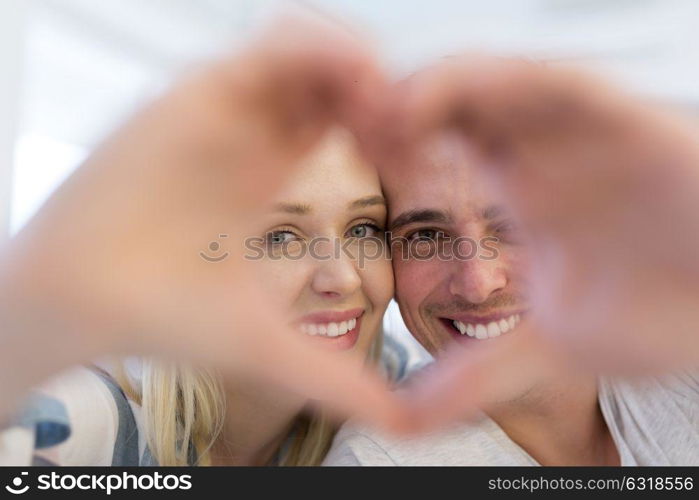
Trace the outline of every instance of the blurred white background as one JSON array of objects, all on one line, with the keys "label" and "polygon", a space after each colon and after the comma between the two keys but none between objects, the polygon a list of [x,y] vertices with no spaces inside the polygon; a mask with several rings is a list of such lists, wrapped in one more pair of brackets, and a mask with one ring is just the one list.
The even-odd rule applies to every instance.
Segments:
[{"label": "blurred white background", "polygon": [[[0,119],[0,224],[5,233],[17,231],[56,185],[76,166],[93,145],[140,103],[159,91],[176,73],[196,59],[237,44],[264,13],[281,3],[275,0],[0,0],[0,103],[2,111]],[[470,48],[551,58],[574,58],[597,65],[639,90],[690,103],[699,101],[699,3],[694,0],[385,0],[315,0],[316,5],[346,17],[361,26],[396,71],[406,71],[432,58]]]},{"label": "blurred white background", "polygon": [[[63,180],[99,140],[144,101],[164,87],[172,77],[195,60],[240,43],[262,15],[281,3],[276,0],[0,0],[0,235],[15,233],[50,193]],[[696,106],[699,99],[699,0],[316,0],[313,4],[353,20],[368,34],[395,72],[405,72],[430,59],[465,49],[480,49],[535,57],[575,59],[594,65],[635,90]]]}]

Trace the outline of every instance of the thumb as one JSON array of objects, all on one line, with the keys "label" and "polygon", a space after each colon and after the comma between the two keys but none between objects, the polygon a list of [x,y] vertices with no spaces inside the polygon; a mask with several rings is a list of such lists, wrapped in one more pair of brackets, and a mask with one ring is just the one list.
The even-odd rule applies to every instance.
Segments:
[{"label": "thumb", "polygon": [[390,391],[388,383],[378,372],[356,356],[347,356],[343,353],[331,352],[320,348],[294,331],[277,330],[273,340],[257,346],[250,372],[275,384],[318,401],[325,409],[342,416],[350,416],[363,423],[400,433],[410,425],[406,420],[407,414],[400,398]]},{"label": "thumb", "polygon": [[422,432],[440,427],[461,419],[471,417],[505,394],[512,394],[522,382],[553,374],[564,368],[565,356],[549,340],[538,334],[528,325],[522,325],[517,333],[503,341],[473,346],[453,345],[440,359],[412,381],[401,394],[409,406],[409,416],[411,424],[410,432]]}]

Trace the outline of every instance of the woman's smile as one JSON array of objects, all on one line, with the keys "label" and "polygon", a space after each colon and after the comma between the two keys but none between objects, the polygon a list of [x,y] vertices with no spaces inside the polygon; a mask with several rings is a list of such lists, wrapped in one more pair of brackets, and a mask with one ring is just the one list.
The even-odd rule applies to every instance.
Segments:
[{"label": "woman's smile", "polygon": [[315,337],[325,345],[342,350],[352,348],[356,343],[358,339],[361,326],[361,319],[365,311],[363,307],[342,311],[334,311],[330,310],[313,313],[305,316],[297,322],[300,330],[310,336]]}]

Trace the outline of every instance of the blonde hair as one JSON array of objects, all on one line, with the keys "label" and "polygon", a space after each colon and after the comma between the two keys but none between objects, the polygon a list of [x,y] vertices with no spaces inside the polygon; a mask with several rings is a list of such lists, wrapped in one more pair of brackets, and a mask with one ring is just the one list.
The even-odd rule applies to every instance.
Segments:
[{"label": "blonde hair", "polygon": [[[173,363],[153,360],[143,360],[141,381],[132,383],[122,363],[118,363],[114,375],[128,397],[141,406],[147,442],[152,455],[160,466],[195,465],[210,465],[212,448],[222,431],[226,413],[226,398],[221,381],[216,374]],[[319,465],[327,453],[338,426],[321,411],[303,413],[296,418],[288,439],[277,452],[279,465],[294,466]],[[332,161],[333,155],[342,155],[353,161],[359,161],[354,137],[345,129],[333,128],[328,131],[326,138],[304,161],[314,163]],[[380,359],[382,346],[382,333],[381,326],[366,358],[372,365]]]},{"label": "blonde hair", "polygon": [[[185,366],[181,364],[151,359],[143,359],[140,380],[137,384],[128,374],[123,363],[117,363],[114,372],[115,378],[128,397],[141,406],[144,425],[144,431],[151,454],[160,466],[211,465],[211,449],[222,431],[226,413],[226,398],[221,381],[214,373]],[[320,465],[329,449],[338,426],[321,411],[311,413],[301,413],[295,420],[288,448],[278,450],[279,466],[307,466]],[[368,361],[374,364],[379,360],[382,347],[382,333],[380,330],[368,354]]]}]

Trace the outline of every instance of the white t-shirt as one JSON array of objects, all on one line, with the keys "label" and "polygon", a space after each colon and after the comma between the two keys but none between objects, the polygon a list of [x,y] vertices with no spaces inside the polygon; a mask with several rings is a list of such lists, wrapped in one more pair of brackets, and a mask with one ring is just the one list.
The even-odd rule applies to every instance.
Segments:
[{"label": "white t-shirt", "polygon": [[[21,412],[14,425],[0,430],[0,465],[24,466],[31,465],[81,466],[117,466],[158,465],[146,442],[141,406],[127,397],[106,370],[107,366],[89,368],[81,366],[64,371],[33,390],[31,398],[20,408]],[[397,380],[405,374],[409,355],[405,348],[391,337],[385,337],[381,368],[389,380]],[[190,457],[190,463],[196,464],[194,452]],[[138,361],[131,368],[138,372]],[[293,440],[293,433],[288,439]]]},{"label": "white t-shirt", "polygon": [[[600,379],[598,396],[601,409],[617,448],[623,466],[699,465],[699,375],[682,374],[655,378],[638,379],[634,381],[615,379]],[[364,465],[371,466],[526,466],[539,465],[526,451],[519,446],[491,419],[484,415],[477,422],[460,425],[419,437],[399,438],[388,436],[367,428],[360,428],[349,423],[340,430],[323,465],[352,466]]]},{"label": "white t-shirt", "polygon": [[70,466],[155,465],[141,430],[142,426],[140,406],[126,397],[110,377],[98,370],[80,366],[67,370],[52,378],[33,391],[15,425],[0,431],[0,465],[15,466],[42,465]]}]

